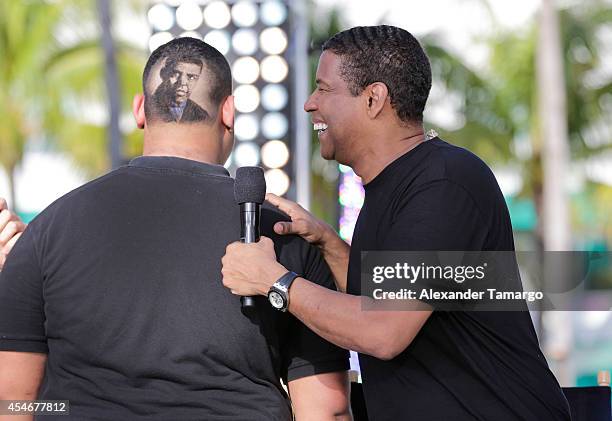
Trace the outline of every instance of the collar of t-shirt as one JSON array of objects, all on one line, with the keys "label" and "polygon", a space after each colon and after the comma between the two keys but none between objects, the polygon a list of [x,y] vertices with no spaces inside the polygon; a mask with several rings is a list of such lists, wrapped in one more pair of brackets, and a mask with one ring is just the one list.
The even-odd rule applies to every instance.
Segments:
[{"label": "collar of t-shirt", "polygon": [[442,140],[436,137],[419,144],[414,148],[400,156],[389,164],[373,179],[368,183],[363,186],[366,193],[374,191],[380,188],[384,189],[388,188],[388,183],[392,181],[395,177],[396,172],[406,165],[415,165],[411,162],[417,162],[423,152],[425,153],[430,145],[437,144]]},{"label": "collar of t-shirt", "polygon": [[136,167],[155,168],[166,168],[179,170],[192,173],[210,175],[225,176],[230,177],[229,173],[226,168],[220,165],[211,164],[178,157],[164,156],[141,156],[131,160],[128,166]]}]

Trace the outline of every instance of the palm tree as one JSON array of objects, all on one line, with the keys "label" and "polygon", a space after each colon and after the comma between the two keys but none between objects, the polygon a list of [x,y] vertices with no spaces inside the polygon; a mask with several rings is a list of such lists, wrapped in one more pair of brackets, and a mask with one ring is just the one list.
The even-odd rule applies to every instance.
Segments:
[{"label": "palm tree", "polygon": [[43,64],[48,55],[49,38],[60,16],[60,5],[41,2],[0,2],[0,55],[2,59],[0,66],[0,113],[3,117],[3,122],[0,126],[0,163],[8,174],[9,187],[8,198],[15,207],[14,170],[23,157],[25,141],[42,130],[37,116],[45,105],[37,100],[45,95],[46,90],[41,78]]},{"label": "palm tree", "polygon": [[[538,111],[540,109],[536,68],[536,58],[538,51],[538,23],[534,20],[527,29],[520,31],[509,31],[493,36],[490,40],[491,56],[487,71],[474,71],[464,64],[462,60],[445,48],[433,37],[425,37],[425,45],[432,62],[435,80],[440,81],[446,90],[460,96],[459,113],[465,117],[465,125],[451,130],[440,130],[441,134],[474,151],[490,163],[497,164],[513,163],[519,167],[524,178],[522,195],[534,199],[538,215],[542,215],[543,174],[542,165],[544,140],[540,130],[543,123]],[[612,123],[600,104],[612,87],[612,81],[600,78],[587,84],[585,80],[593,79],[604,52],[602,43],[598,41],[598,32],[604,23],[612,19],[612,12],[599,1],[593,0],[577,7],[559,10],[560,50],[564,52],[563,67],[564,86],[557,91],[565,93],[569,152],[575,160],[598,154],[611,145],[605,141],[593,142],[589,135],[590,128],[598,124],[611,128]],[[515,145],[523,141],[530,143],[526,154],[517,154]]]},{"label": "palm tree", "polygon": [[[0,131],[0,163],[8,174],[9,186],[8,198],[14,208],[14,170],[23,157],[24,148],[30,138],[41,139],[48,147],[68,152],[91,177],[109,169],[109,162],[106,143],[106,123],[101,98],[105,97],[103,56],[97,32],[78,31],[82,27],[87,27],[87,22],[98,22],[94,6],[90,0],[48,2],[41,0],[32,0],[26,2],[8,1],[0,3],[0,53],[3,59],[0,65],[0,113],[4,116]],[[144,60],[144,52],[125,44],[117,44],[117,61],[122,83],[121,88],[123,109],[130,110],[132,94],[140,90],[140,74]],[[137,129],[126,134],[125,155],[134,155],[143,141]],[[75,29],[75,39],[67,41],[61,30],[66,28]],[[101,118],[91,109],[92,104],[102,111]]]}]

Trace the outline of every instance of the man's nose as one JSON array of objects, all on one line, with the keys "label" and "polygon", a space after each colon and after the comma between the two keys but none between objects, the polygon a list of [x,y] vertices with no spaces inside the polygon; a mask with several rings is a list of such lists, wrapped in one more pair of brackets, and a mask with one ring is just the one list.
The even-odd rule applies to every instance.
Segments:
[{"label": "man's nose", "polygon": [[188,81],[187,75],[181,75],[180,80],[180,84],[183,85],[187,85]]},{"label": "man's nose", "polygon": [[311,94],[307,100],[304,104],[304,110],[307,112],[311,112],[316,110],[317,108],[316,102],[313,99],[314,94]]}]

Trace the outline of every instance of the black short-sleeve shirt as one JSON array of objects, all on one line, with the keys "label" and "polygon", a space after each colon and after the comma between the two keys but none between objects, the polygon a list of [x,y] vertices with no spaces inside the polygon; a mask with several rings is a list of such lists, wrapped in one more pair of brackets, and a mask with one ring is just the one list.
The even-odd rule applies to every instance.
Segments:
[{"label": "black short-sleeve shirt", "polygon": [[[435,310],[410,345],[394,359],[385,361],[360,353],[359,358],[368,413],[371,420],[508,420],[570,420],[567,402],[542,353],[528,312],[512,311],[453,312]],[[361,293],[360,260],[362,251],[511,251],[514,247],[510,218],[503,196],[492,172],[478,157],[463,149],[436,138],[421,144],[393,162],[365,187],[365,200],[355,228],[350,254],[347,292],[357,295]]]},{"label": "black short-sleeve shirt", "polygon": [[[239,209],[233,197],[233,180],[223,167],[172,157],[138,157],[128,165],[87,184],[56,201],[32,221],[12,251],[0,276],[0,350],[48,353],[45,376],[38,399],[70,400],[71,417],[109,419],[290,420],[292,411],[279,379],[289,381],[310,375],[348,369],[348,353],[321,339],[291,315],[273,310],[264,297],[257,297],[257,314],[249,319],[241,311],[240,299],[221,284],[221,261],[226,245],[239,239]],[[333,288],[333,278],[319,251],[296,236],[277,236],[272,229],[273,223],[286,218],[270,206],[263,206],[261,233],[274,239],[278,259],[284,266],[323,286]]]}]

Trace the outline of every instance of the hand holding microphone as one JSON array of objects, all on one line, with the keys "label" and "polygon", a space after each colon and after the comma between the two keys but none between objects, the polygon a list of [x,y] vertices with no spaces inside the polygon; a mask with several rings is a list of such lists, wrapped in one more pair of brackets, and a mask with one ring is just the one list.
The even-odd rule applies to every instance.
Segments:
[{"label": "hand holding microphone", "polygon": [[[234,188],[234,193],[235,199],[240,208],[240,240],[244,243],[251,243],[258,242],[260,238],[260,223],[261,205],[264,201],[266,190],[266,184],[264,176],[263,169],[259,167],[241,167],[237,169]],[[241,298],[242,307],[254,307],[255,303],[253,297],[245,296]]]}]

